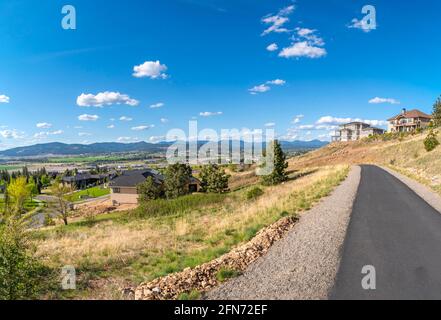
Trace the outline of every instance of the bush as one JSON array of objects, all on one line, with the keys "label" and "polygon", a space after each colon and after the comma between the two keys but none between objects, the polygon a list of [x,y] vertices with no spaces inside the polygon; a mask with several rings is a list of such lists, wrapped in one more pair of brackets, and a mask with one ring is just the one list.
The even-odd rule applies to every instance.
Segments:
[{"label": "bush", "polygon": [[246,193],[246,196],[247,200],[255,199],[263,195],[264,193],[264,191],[258,187],[255,187],[251,189]]},{"label": "bush", "polygon": [[427,152],[431,152],[432,151],[440,144],[436,136],[437,135],[432,129],[426,138],[425,137],[424,144],[425,148]]},{"label": "bush", "polygon": [[3,225],[0,225],[0,300],[8,300],[31,299],[36,297],[38,285],[37,278],[41,266],[37,262],[30,254],[28,240],[26,232],[19,222],[12,218]]},{"label": "bush", "polygon": [[162,187],[154,181],[153,177],[148,177],[145,182],[142,183],[137,186],[137,191],[139,195],[139,202],[149,201],[151,200],[155,200],[159,198],[163,195]]},{"label": "bush", "polygon": [[221,268],[216,275],[217,280],[222,283],[229,279],[234,278],[240,275],[240,272],[239,272],[235,270],[225,268]]},{"label": "bush", "polygon": [[200,172],[201,188],[202,192],[217,193],[223,193],[229,191],[229,187],[228,187],[230,175],[226,174],[224,169],[220,168],[217,164],[211,164],[203,167]]},{"label": "bush", "polygon": [[192,177],[192,170],[190,166],[186,164],[182,164],[176,163],[178,164],[169,165],[165,172],[165,183],[164,181],[165,194],[168,199],[174,199],[189,193],[188,186],[189,181]]}]

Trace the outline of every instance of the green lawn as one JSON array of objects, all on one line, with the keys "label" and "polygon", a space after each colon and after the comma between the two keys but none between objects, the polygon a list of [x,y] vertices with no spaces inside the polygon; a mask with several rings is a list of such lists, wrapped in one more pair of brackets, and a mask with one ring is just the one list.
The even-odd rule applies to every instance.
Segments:
[{"label": "green lawn", "polygon": [[76,202],[84,200],[88,198],[96,198],[111,194],[110,193],[110,189],[106,188],[104,189],[98,186],[99,187],[95,187],[84,190],[78,191],[72,194],[67,197],[67,200],[71,202]]},{"label": "green lawn", "polygon": [[[35,201],[36,200],[30,201],[32,200],[26,200],[24,204],[26,211],[31,211],[38,207],[39,207],[41,202]],[[4,206],[4,198],[2,197],[0,197],[0,211],[3,210]]]}]

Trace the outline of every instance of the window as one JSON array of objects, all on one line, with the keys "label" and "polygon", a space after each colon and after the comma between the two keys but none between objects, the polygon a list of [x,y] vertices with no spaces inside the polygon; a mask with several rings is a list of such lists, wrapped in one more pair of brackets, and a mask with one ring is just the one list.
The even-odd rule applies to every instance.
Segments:
[{"label": "window", "polygon": [[121,192],[120,188],[113,188],[113,193],[121,193]]}]

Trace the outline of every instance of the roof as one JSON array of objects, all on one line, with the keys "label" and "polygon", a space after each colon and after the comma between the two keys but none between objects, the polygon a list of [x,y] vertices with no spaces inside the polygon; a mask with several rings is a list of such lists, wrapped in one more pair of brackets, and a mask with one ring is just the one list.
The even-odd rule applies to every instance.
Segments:
[{"label": "roof", "polygon": [[434,118],[432,116],[420,111],[416,109],[408,111],[407,111],[404,113],[399,114],[392,118],[388,119],[388,121],[392,121],[402,117],[407,118],[421,118],[430,119]]},{"label": "roof", "polygon": [[93,179],[100,180],[109,177],[109,175],[107,174],[103,174],[93,175],[89,173],[80,173],[76,175],[68,177],[63,177],[62,181],[72,183],[72,182],[76,182]]},{"label": "roof", "polygon": [[111,181],[110,184],[113,187],[135,187],[140,184],[144,182],[148,177],[152,177],[156,183],[161,184],[164,180],[164,176],[157,171],[150,169],[146,169],[142,170],[134,170],[124,171],[123,174]]}]

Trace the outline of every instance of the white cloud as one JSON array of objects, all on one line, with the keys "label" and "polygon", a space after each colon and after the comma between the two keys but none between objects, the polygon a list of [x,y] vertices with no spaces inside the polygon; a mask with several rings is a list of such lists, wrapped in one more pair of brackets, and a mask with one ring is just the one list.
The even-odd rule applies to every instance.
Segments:
[{"label": "white cloud", "polygon": [[77,136],[83,137],[90,136],[93,134],[85,132],[81,132],[77,134],[79,135]]},{"label": "white cloud", "polygon": [[376,97],[370,100],[369,101],[370,104],[380,104],[387,103],[397,105],[395,104],[400,104],[400,101],[397,100],[392,98],[384,98]]},{"label": "white cloud", "polygon": [[376,30],[372,26],[367,23],[367,21],[363,20],[359,20],[356,18],[354,18],[348,26],[348,28],[353,29],[359,29],[367,33],[368,33],[373,30]]},{"label": "white cloud", "polygon": [[107,92],[102,92],[95,95],[91,94],[81,94],[77,99],[77,105],[81,107],[102,107],[108,105],[123,104],[131,106],[137,106],[140,102],[129,97],[128,95],[117,92],[113,92],[105,91]]},{"label": "white cloud", "polygon": [[314,58],[319,58],[327,55],[327,51],[323,48],[312,45],[306,41],[298,42],[293,44],[289,47],[283,49],[279,54],[280,57],[289,58],[299,58],[303,57]]},{"label": "white cloud", "polygon": [[134,142],[139,142],[140,140],[139,138],[135,137],[120,137],[116,140],[119,142],[125,143]]},{"label": "white cloud", "polygon": [[36,126],[37,128],[44,129],[48,129],[52,127],[52,124],[44,122],[45,123],[37,123]]},{"label": "white cloud", "polygon": [[383,120],[366,120],[358,118],[342,118],[330,116],[324,116],[326,117],[322,117],[315,123],[319,125],[321,124],[324,125],[336,125],[348,123],[353,122],[363,122],[373,126],[384,126],[388,124],[388,122]]},{"label": "white cloud", "polygon": [[264,24],[268,25],[267,30],[266,28],[262,34],[262,36],[263,36],[273,32],[278,33],[285,33],[290,31],[284,26],[284,25],[289,22],[289,20],[288,16],[292,14],[295,9],[295,5],[291,5],[284,8],[277,13],[279,14],[273,15],[269,15],[263,18],[262,21]]},{"label": "white cloud", "polygon": [[157,61],[147,61],[140,65],[134,67],[133,69],[134,71],[133,76],[138,78],[142,78],[147,77],[152,79],[156,79],[161,78],[161,79],[165,79],[169,76],[164,72],[168,69],[166,65],[161,64],[159,60]]},{"label": "white cloud", "polygon": [[46,132],[41,132],[34,134],[34,138],[37,139],[41,139],[49,137],[47,136],[56,135],[60,135],[64,133],[64,131],[60,130],[56,130],[58,131]]},{"label": "white cloud", "polygon": [[264,126],[269,128],[277,126],[276,125],[276,123],[272,122],[268,122],[270,123],[266,123]]},{"label": "white cloud", "polygon": [[118,119],[121,121],[129,122],[133,120],[134,119],[126,116],[123,116]]},{"label": "white cloud", "polygon": [[268,45],[266,49],[271,52],[279,50],[278,49],[278,45],[275,43],[270,44],[269,47]]},{"label": "white cloud", "polygon": [[154,125],[144,125],[142,126],[132,127],[131,130],[136,131],[145,131],[151,129],[155,127]]},{"label": "white cloud", "polygon": [[7,96],[2,94],[1,96],[0,94],[0,103],[9,103],[10,101],[10,97]]},{"label": "white cloud", "polygon": [[199,115],[203,117],[206,117],[219,116],[223,114],[223,112],[201,112]]},{"label": "white cloud", "polygon": [[255,95],[259,93],[263,93],[267,92],[271,90],[271,87],[265,84],[261,84],[261,85],[256,86],[248,90],[252,95]]},{"label": "white cloud", "polygon": [[12,130],[6,130],[0,131],[0,136],[1,136],[6,139],[18,139],[23,138],[23,133],[18,131],[19,130],[14,129]]},{"label": "white cloud", "polygon": [[161,123],[165,124],[169,122],[169,119],[165,118],[162,118],[160,119]]},{"label": "white cloud", "polygon": [[162,141],[165,141],[166,139],[166,137],[164,136],[152,136],[147,140],[151,143],[158,143]]},{"label": "white cloud", "polygon": [[96,115],[83,114],[78,117],[78,120],[83,121],[96,121],[100,118],[98,117],[100,116]]},{"label": "white cloud", "polygon": [[285,80],[277,79],[276,80],[268,81],[267,84],[274,85],[282,85],[286,84],[286,81]]},{"label": "white cloud", "polygon": [[150,105],[150,108],[154,109],[159,108],[161,108],[165,106],[165,104],[161,102],[157,103],[152,105]]},{"label": "white cloud", "polygon": [[114,129],[115,127],[115,125],[113,124],[109,125],[106,127],[109,129]]},{"label": "white cloud", "polygon": [[297,124],[301,122],[301,121],[304,117],[304,115],[298,115],[295,117],[294,118],[292,122],[295,124]]}]

